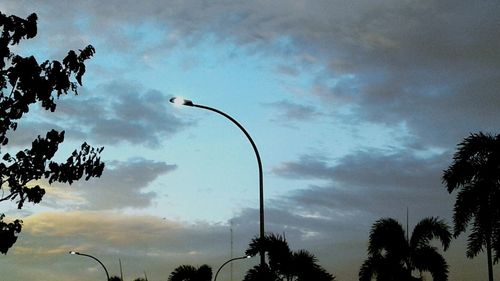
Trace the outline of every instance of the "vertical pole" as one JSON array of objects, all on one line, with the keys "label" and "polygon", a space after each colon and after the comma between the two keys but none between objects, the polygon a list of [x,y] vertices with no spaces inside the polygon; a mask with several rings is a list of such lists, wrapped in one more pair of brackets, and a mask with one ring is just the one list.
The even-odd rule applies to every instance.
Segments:
[{"label": "vertical pole", "polygon": [[[230,259],[233,259],[233,229],[232,227],[233,223],[231,220],[230,225]],[[233,263],[230,263],[230,281],[233,281]]]},{"label": "vertical pole", "polygon": [[[227,114],[217,109],[210,107],[202,105],[195,104],[191,101],[183,103],[185,105],[205,109],[219,114],[227,118],[233,123],[244,133],[251,145],[254,151],[256,158],[258,166],[259,182],[259,214],[260,228],[259,235],[262,242],[264,239],[265,234],[264,227],[264,198],[263,175],[263,171],[261,158],[256,145],[254,141],[244,127],[233,118]],[[260,264],[263,268],[265,264],[265,253],[263,249],[261,249],[260,254]]]},{"label": "vertical pole", "polygon": [[121,281],[124,281],[123,276],[122,266],[121,259],[119,259],[120,273],[120,275]]}]

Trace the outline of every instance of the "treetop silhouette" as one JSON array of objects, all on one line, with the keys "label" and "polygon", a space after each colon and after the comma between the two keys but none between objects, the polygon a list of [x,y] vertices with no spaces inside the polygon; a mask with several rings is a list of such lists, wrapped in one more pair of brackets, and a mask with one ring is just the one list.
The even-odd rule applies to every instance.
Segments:
[{"label": "treetop silhouette", "polygon": [[[0,47],[0,152],[10,142],[6,134],[17,129],[18,122],[29,110],[31,104],[39,104],[44,109],[54,113],[56,106],[55,98],[71,93],[78,94],[77,89],[82,83],[82,78],[86,70],[85,61],[93,56],[95,49],[90,45],[77,52],[70,50],[62,62],[55,60],[47,60],[39,64],[34,56],[25,57],[11,52],[10,47],[18,44],[23,40],[34,38],[37,34],[37,16],[34,12],[25,19],[13,15],[7,16],[0,12],[0,26],[1,30]],[[58,182],[71,184],[85,176],[85,180],[95,177],[100,177],[104,168],[104,164],[99,157],[104,147],[96,148],[92,147],[85,142],[67,158],[66,162],[59,163],[52,160],[64,138],[64,131],[50,130],[44,137],[38,136],[32,143],[31,147],[20,151],[13,155],[5,152],[0,161],[0,188],[2,192],[0,201],[13,201],[17,202],[17,208],[21,209],[25,202],[39,203],[45,194],[45,190],[40,185],[30,186],[32,182],[43,179],[50,184]],[[0,252],[6,254],[8,250],[16,241],[22,227],[22,221],[18,219],[10,223],[2,221],[6,215],[0,214]]]},{"label": "treetop silhouette", "polygon": [[459,143],[457,150],[454,155],[452,164],[443,172],[443,181],[449,193],[457,191],[453,213],[454,229],[454,236],[457,237],[471,226],[471,233],[469,234],[466,254],[469,259],[476,256],[486,248],[489,280],[493,281],[493,263],[497,263],[500,258],[500,134],[495,136],[481,132],[476,134],[472,134]]},{"label": "treetop silhouette", "polygon": [[292,251],[289,247],[287,240],[282,236],[274,234],[266,234],[263,240],[260,237],[252,239],[246,252],[246,255],[257,255],[260,251],[264,251],[267,255],[269,263],[263,266],[258,265],[248,270],[243,281],[283,281],[287,280],[304,281],[310,280],[325,281],[332,281],[336,278],[326,271],[318,262],[317,258],[312,254],[306,250]]},{"label": "treetop silhouette", "polygon": [[362,265],[359,272],[359,281],[370,281],[373,277],[378,281],[394,280],[405,281],[412,281],[423,280],[422,273],[418,278],[412,275],[413,270],[421,273],[425,271],[430,272],[434,281],[446,281],[448,278],[448,266],[445,260],[435,247],[430,244],[431,240],[438,239],[441,243],[444,250],[448,249],[452,236],[448,226],[444,221],[434,217],[430,217],[422,220],[416,225],[410,237],[407,236],[401,224],[393,218],[382,218],[374,223],[370,232],[368,248],[368,257]]}]

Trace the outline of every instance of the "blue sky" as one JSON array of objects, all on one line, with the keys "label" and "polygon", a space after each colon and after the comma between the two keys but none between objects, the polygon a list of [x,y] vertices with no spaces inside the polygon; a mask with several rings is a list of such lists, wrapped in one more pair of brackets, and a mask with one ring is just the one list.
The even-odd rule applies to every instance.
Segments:
[{"label": "blue sky", "polygon": [[[319,262],[341,281],[354,281],[366,254],[367,239],[372,222],[382,217],[394,217],[404,224],[408,207],[411,226],[426,216],[439,216],[450,223],[454,196],[447,193],[441,182],[441,173],[450,163],[457,143],[474,131],[498,133],[500,64],[499,4],[494,1],[280,1],[2,1],[1,12],[25,17],[34,12],[38,13],[38,36],[15,49],[24,54],[35,54],[39,60],[62,59],[68,50],[93,45],[97,53],[89,62],[79,95],[60,98],[55,115],[33,109],[12,136],[9,149],[18,150],[28,145],[36,136],[52,128],[66,130],[66,141],[58,156],[62,159],[83,141],[105,148],[102,157],[107,165],[102,178],[67,186],[53,185],[41,204],[18,210],[4,201],[0,211],[25,221],[19,241],[0,262],[0,270],[11,280],[96,280],[104,274],[93,261],[67,255],[73,249],[98,256],[113,275],[119,274],[118,259],[122,259],[126,281],[148,274],[149,280],[164,280],[176,266],[209,264],[215,269],[230,257],[230,225],[232,221],[235,256],[244,251],[251,238],[258,234],[258,188],[257,165],[250,145],[238,128],[220,116],[195,108],[175,108],[167,100],[178,95],[233,115],[250,133],[258,146],[264,165],[266,231],[285,234],[292,248],[309,250],[319,258]],[[486,277],[486,257],[466,260],[464,237],[459,238],[445,255],[450,265],[450,280],[467,280]],[[259,261],[255,259],[235,263],[234,280]],[[230,280],[228,271],[220,273],[219,280]]]}]

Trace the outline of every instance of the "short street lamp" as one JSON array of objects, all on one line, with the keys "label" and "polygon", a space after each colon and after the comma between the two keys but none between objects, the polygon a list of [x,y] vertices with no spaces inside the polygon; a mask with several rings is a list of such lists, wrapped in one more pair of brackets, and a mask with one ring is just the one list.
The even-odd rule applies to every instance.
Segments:
[{"label": "short street lamp", "polygon": [[107,270],[103,263],[100,260],[93,256],[87,254],[81,253],[74,251],[70,251],[69,254],[73,255],[77,255],[89,257],[97,261],[104,269],[107,277],[107,281],[109,281],[109,275]]},{"label": "short street lamp", "polygon": [[248,255],[247,256],[237,257],[238,258],[233,258],[227,261],[220,266],[215,275],[214,280],[215,281],[217,280],[217,277],[221,269],[227,264],[235,260],[244,259],[248,259],[252,257],[253,256]]},{"label": "short street lamp", "polygon": [[[219,114],[230,120],[233,123],[243,132],[249,141],[254,151],[257,160],[259,175],[259,200],[260,222],[260,240],[263,241],[265,232],[264,229],[264,201],[263,178],[263,172],[261,159],[257,148],[255,143],[248,132],[246,131],[244,127],[240,124],[233,118],[227,114],[217,109],[210,107],[193,103],[192,101],[177,97],[170,98],[170,102],[176,105],[182,105],[186,106],[195,107],[208,110]],[[265,266],[265,255],[264,251],[260,251],[260,262],[261,266]]]}]

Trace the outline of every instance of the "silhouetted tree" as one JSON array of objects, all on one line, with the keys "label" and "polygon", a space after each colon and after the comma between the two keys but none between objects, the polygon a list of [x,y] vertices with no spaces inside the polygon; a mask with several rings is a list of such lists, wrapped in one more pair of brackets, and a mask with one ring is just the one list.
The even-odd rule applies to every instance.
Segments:
[{"label": "silhouetted tree", "polygon": [[[497,263],[500,257],[500,135],[493,136],[488,134],[478,133],[465,138],[458,146],[453,158],[453,162],[443,174],[443,181],[449,193],[457,190],[453,219],[454,223],[454,236],[457,237],[466,230],[470,223],[472,224],[471,234],[469,235],[466,254],[468,258],[473,258],[486,248],[489,280],[493,281],[493,262]],[[494,262],[491,252],[495,251]]]},{"label": "silhouetted tree", "polygon": [[296,252],[290,250],[289,246],[285,238],[279,235],[271,234],[267,234],[262,241],[259,237],[252,240],[246,252],[247,255],[257,255],[262,249],[267,254],[268,264],[263,267],[258,265],[248,271],[245,276],[244,281],[298,281],[316,280],[317,281],[331,281],[336,278],[322,268],[318,263],[317,258],[306,250],[300,250]]},{"label": "silhouetted tree", "polygon": [[197,268],[193,266],[189,265],[182,265],[176,268],[175,268],[173,272],[168,276],[168,281],[211,281],[212,277],[212,271],[211,267],[207,265],[203,265]]},{"label": "silhouetted tree", "polygon": [[[370,281],[374,276],[377,281],[404,281],[423,280],[421,274],[424,271],[430,272],[434,281],[446,281],[448,277],[448,266],[445,260],[435,247],[430,245],[431,239],[438,239],[442,244],[444,250],[447,250],[452,236],[448,226],[444,221],[432,217],[421,220],[415,227],[409,240],[400,223],[391,218],[384,218],[376,221],[371,230],[369,239],[368,250],[368,257],[362,265],[359,272],[359,281]],[[420,277],[412,277],[412,271],[420,271]]]},{"label": "silhouetted tree", "polygon": [[[15,131],[19,120],[30,110],[29,106],[37,103],[44,109],[53,112],[56,108],[55,98],[73,92],[77,95],[77,86],[82,84],[82,77],[85,71],[85,60],[89,59],[94,53],[94,48],[90,45],[77,53],[71,50],[62,61],[46,61],[39,65],[34,56],[25,57],[11,52],[10,47],[19,44],[21,40],[34,38],[37,33],[37,15],[33,13],[25,19],[13,15],[7,16],[0,12],[0,122],[0,155],[9,141],[7,136],[8,132]],[[71,183],[85,176],[86,181],[92,177],[99,177],[102,173],[104,165],[100,160],[99,156],[103,148],[93,148],[83,142],[81,149],[75,150],[64,163],[58,163],[51,160],[58,149],[58,145],[64,141],[64,131],[50,130],[45,137],[38,136],[32,143],[31,147],[20,151],[13,155],[5,153],[0,161],[0,186],[1,192],[0,201],[15,201],[20,210],[26,201],[36,204],[40,202],[45,193],[45,189],[32,183],[45,178],[49,184],[54,182]],[[16,241],[22,227],[22,221],[17,219],[10,223],[4,222],[4,214],[0,214],[0,253],[6,254],[8,250]]]}]

